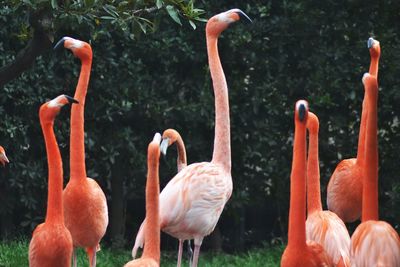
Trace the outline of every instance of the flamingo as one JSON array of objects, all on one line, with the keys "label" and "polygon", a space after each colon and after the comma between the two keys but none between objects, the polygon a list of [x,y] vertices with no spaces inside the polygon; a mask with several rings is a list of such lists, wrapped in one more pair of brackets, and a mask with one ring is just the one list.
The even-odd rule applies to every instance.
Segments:
[{"label": "flamingo", "polygon": [[[206,26],[206,33],[208,58],[215,96],[215,134],[213,155],[211,162],[193,163],[184,168],[174,177],[170,181],[162,191],[160,195],[160,227],[166,233],[180,240],[187,240],[194,239],[194,253],[192,267],[197,267],[201,244],[205,236],[209,235],[214,229],[226,203],[230,198],[232,191],[231,162],[229,106],[228,91],[225,77],[219,57],[217,43],[219,35],[232,23],[238,21],[240,17],[244,17],[251,21],[245,13],[238,9],[232,9],[216,15],[209,19]],[[142,246],[144,241],[144,226],[139,229],[132,252],[134,258],[138,248]]]},{"label": "flamingo", "polygon": [[7,164],[5,163],[9,163],[9,160],[7,156],[4,148],[2,147],[4,146],[0,146],[0,164],[4,165],[3,166],[3,167]]},{"label": "flamingo", "polygon": [[70,231],[74,242],[73,263],[74,267],[76,266],[76,247],[82,247],[86,249],[91,267],[96,267],[96,253],[99,249],[99,244],[106,231],[108,223],[108,209],[105,194],[95,180],[87,177],[85,163],[84,130],[84,108],[92,61],[92,51],[91,47],[88,43],[68,37],[64,37],[56,44],[55,48],[62,46],[72,51],[74,55],[81,60],[82,67],[74,98],[78,100],[80,104],[72,107],[71,116],[70,151],[70,179],[63,193],[63,197],[65,214],[65,224]]},{"label": "flamingo", "polygon": [[295,124],[292,167],[290,179],[290,202],[289,217],[288,244],[284,251],[281,260],[281,267],[293,267],[302,266],[307,267],[318,266],[333,266],[332,261],[325,251],[323,247],[317,243],[312,241],[306,241],[306,227],[305,223],[306,219],[306,127],[308,116],[308,103],[304,100],[298,100],[295,106],[295,114],[294,118]]},{"label": "flamingo", "polygon": [[159,186],[159,167],[160,147],[161,135],[157,132],[148,147],[148,154],[147,161],[148,167],[146,189],[146,218],[147,226],[145,230],[146,244],[145,242],[143,253],[141,258],[130,261],[123,267],[156,267],[160,266],[160,230],[159,207],[159,195],[160,191]]},{"label": "flamingo", "polygon": [[366,72],[362,79],[367,96],[368,114],[366,125],[365,154],[365,164],[363,176],[362,217],[362,222],[356,229],[352,236],[351,241],[350,255],[352,264],[358,267],[391,266],[400,266],[400,237],[390,224],[384,221],[379,221],[378,202],[378,151],[377,128],[377,110],[378,88],[377,77]]},{"label": "flamingo", "polygon": [[318,153],[318,143],[319,121],[317,116],[313,113],[309,111],[306,125],[309,132],[309,144],[307,164],[307,212],[308,214],[306,222],[306,239],[314,241],[321,245],[332,259],[336,267],[337,266],[350,266],[349,258],[350,259],[349,251],[350,247],[350,237],[345,225],[341,219],[334,213],[326,210],[322,210],[320,191],[320,177]]},{"label": "flamingo", "polygon": [[[357,157],[343,160],[338,164],[328,183],[327,192],[327,201],[328,209],[335,213],[345,222],[353,222],[359,219],[361,215],[362,197],[362,177],[364,165],[365,152],[365,131],[368,109],[366,96],[365,94],[362,106],[362,111],[358,144]],[[380,46],[379,42],[370,37],[367,43],[370,53],[371,60],[370,64],[369,73],[378,78],[378,69],[380,54]]]},{"label": "flamingo", "polygon": [[39,112],[40,122],[45,140],[48,164],[48,190],[47,209],[45,222],[37,226],[33,233],[29,248],[29,267],[52,267],[56,266],[63,267],[70,267],[73,247],[71,234],[64,224],[64,219],[62,199],[63,177],[62,161],[59,149],[54,132],[53,126],[55,118],[60,111],[61,107],[69,103],[79,103],[74,99],[65,95],[61,95],[56,98],[42,105]]}]

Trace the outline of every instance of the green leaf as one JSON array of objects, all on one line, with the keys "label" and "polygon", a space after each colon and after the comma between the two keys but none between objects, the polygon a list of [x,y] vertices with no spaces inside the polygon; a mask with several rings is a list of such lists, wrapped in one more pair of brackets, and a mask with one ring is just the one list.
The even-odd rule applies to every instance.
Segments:
[{"label": "green leaf", "polygon": [[157,0],[156,3],[156,5],[158,9],[162,8],[163,4],[163,1],[161,0]]},{"label": "green leaf", "polygon": [[191,20],[189,20],[189,21],[190,24],[195,31],[196,27],[195,23]]},{"label": "green leaf", "polygon": [[177,24],[182,25],[181,20],[180,22],[179,16],[177,12],[173,6],[169,5],[165,7],[167,8],[166,9],[169,15]]},{"label": "green leaf", "polygon": [[57,0],[51,0],[51,5],[53,9],[57,9],[58,7],[58,5]]}]

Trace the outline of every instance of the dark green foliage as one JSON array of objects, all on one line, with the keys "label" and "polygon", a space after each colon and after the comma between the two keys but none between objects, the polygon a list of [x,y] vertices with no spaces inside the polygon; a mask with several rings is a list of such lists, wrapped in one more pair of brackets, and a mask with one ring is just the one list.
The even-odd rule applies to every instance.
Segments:
[{"label": "dark green foliage", "polygon": [[[366,40],[372,36],[381,42],[382,52],[379,76],[380,216],[397,228],[400,220],[400,185],[397,179],[400,141],[399,120],[399,105],[400,41],[398,24],[400,4],[395,1],[380,1],[366,5],[364,1],[256,1],[220,3],[195,3],[206,11],[205,18],[232,7],[240,7],[254,20],[254,24],[238,23],[223,33],[219,41],[220,55],[229,86],[231,112],[233,195],[222,215],[219,225],[226,249],[238,249],[265,241],[278,242],[286,236],[289,193],[289,177],[292,157],[293,111],[295,101],[303,97],[309,101],[310,109],[320,117],[320,149],[322,198],[325,205],[327,181],[340,159],[354,157],[356,152],[363,88],[360,77],[368,70],[370,58]],[[83,19],[79,24],[73,16],[66,16],[58,26],[55,36],[68,35],[91,42],[94,52],[93,70],[88,92],[85,117],[87,163],[88,175],[98,181],[106,192],[111,203],[112,180],[122,176],[126,236],[129,247],[144,215],[144,193],[147,145],[154,133],[171,127],[179,130],[187,146],[189,163],[211,159],[214,134],[214,101],[206,54],[204,24],[199,22],[195,31],[188,27],[182,27],[166,16],[154,20],[158,32],[132,39],[130,33],[136,34],[133,28],[116,27],[111,23],[95,27],[96,23]],[[73,94],[79,72],[79,63],[69,51],[49,52],[37,59],[31,69],[3,87],[0,109],[3,115],[0,137],[12,163],[0,171],[0,229],[12,235],[19,231],[29,235],[31,230],[44,216],[47,185],[46,157],[37,114],[40,103],[62,93]],[[22,12],[0,9],[0,20],[8,26],[0,28],[0,65],[8,64],[24,46],[29,35]],[[57,120],[55,127],[64,162],[64,176],[68,178],[69,142],[69,111],[67,107]],[[165,185],[176,171],[174,150],[161,164],[161,185]],[[181,24],[188,24],[184,16],[180,16]],[[175,248],[176,243],[168,241],[168,245]]]}]

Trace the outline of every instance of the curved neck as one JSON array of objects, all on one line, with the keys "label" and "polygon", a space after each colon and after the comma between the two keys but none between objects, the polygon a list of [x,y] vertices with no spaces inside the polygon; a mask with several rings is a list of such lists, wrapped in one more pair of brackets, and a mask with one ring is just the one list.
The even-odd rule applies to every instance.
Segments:
[{"label": "curved neck", "polygon": [[362,213],[362,222],[369,220],[378,220],[379,216],[378,207],[378,150],[377,127],[377,90],[367,90],[368,96],[368,107],[369,107],[367,120],[366,133],[366,139],[365,160],[363,184]]},{"label": "curved neck", "polygon": [[225,77],[219,57],[217,44],[218,38],[212,35],[207,32],[206,36],[209,66],[212,79],[215,97],[215,130],[214,147],[212,161],[214,163],[220,163],[229,173],[231,170],[231,159],[230,136],[230,128],[229,105],[228,90]]},{"label": "curved neck", "polygon": [[78,83],[76,89],[74,97],[80,103],[72,105],[71,113],[70,146],[70,173],[71,179],[81,180],[86,178],[85,154],[84,135],[84,113],[85,99],[89,81],[91,68],[91,60],[82,61],[82,65]]},{"label": "curved neck", "polygon": [[378,74],[379,60],[380,56],[376,55],[377,56],[371,56],[371,58],[369,70],[369,74],[376,77],[377,78],[378,78]]},{"label": "curved neck", "polygon": [[181,137],[178,137],[177,142],[176,140],[177,148],[177,155],[178,153],[177,166],[178,172],[179,172],[184,168],[187,166],[187,159],[185,147],[184,143]]},{"label": "curved neck", "polygon": [[305,125],[295,121],[295,130],[293,150],[293,157],[290,181],[290,201],[289,218],[288,241],[288,246],[292,246],[300,249],[306,246],[305,222],[306,218],[306,129]]},{"label": "curved neck", "polygon": [[362,109],[359,134],[358,142],[357,155],[356,162],[359,166],[363,166],[364,165],[365,155],[365,143],[366,123],[368,115],[368,105],[367,94],[365,91],[364,96],[364,98],[362,104]]},{"label": "curved neck", "polygon": [[[318,128],[309,130],[309,144],[307,164],[307,209],[308,215],[316,211],[322,211],[322,207],[320,191],[320,178],[318,142]],[[312,119],[310,111],[308,120]]]},{"label": "curved neck", "polygon": [[145,238],[146,242],[145,243],[142,257],[147,257],[155,259],[159,264],[160,260],[160,231],[159,208],[159,192],[160,194],[159,185],[159,150],[154,146],[150,145],[148,151],[148,167],[146,187],[146,217]]},{"label": "curved neck", "polygon": [[62,198],[63,182],[63,176],[62,161],[59,149],[54,132],[53,127],[53,122],[41,122],[42,129],[45,141],[47,157],[48,167],[48,195],[47,204],[46,223],[64,223]]}]

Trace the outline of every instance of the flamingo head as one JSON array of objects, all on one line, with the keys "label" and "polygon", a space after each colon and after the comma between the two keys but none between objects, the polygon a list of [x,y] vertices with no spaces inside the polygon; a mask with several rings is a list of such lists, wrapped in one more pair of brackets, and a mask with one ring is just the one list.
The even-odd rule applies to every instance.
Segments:
[{"label": "flamingo head", "polygon": [[307,124],[307,128],[310,132],[314,133],[318,133],[319,129],[319,120],[317,116],[313,113],[309,111],[308,114]]},{"label": "flamingo head", "polygon": [[377,94],[378,90],[378,86],[377,79],[376,77],[368,73],[364,73],[363,77],[362,78],[362,82],[364,86],[365,90],[370,92],[373,94]]},{"label": "flamingo head", "polygon": [[9,160],[7,156],[6,155],[5,149],[1,146],[0,147],[0,163],[4,166],[7,164],[5,163],[9,163]]},{"label": "flamingo head", "polygon": [[381,52],[380,48],[380,44],[379,41],[376,40],[371,37],[368,40],[367,45],[370,52],[371,57],[379,57]]},{"label": "flamingo head", "polygon": [[309,109],[308,106],[308,102],[305,100],[299,100],[296,102],[295,109],[295,119],[300,122],[303,123],[307,123],[308,113]]},{"label": "flamingo head", "polygon": [[79,103],[78,101],[71,97],[66,95],[61,95],[45,103],[40,107],[39,114],[41,122],[53,122],[55,118],[58,114],[62,107],[67,104]]},{"label": "flamingo head", "polygon": [[172,129],[168,129],[163,132],[161,146],[160,144],[160,149],[164,156],[165,156],[167,152],[167,148],[181,138],[179,133],[176,130]]},{"label": "flamingo head", "polygon": [[206,32],[211,35],[218,36],[219,36],[221,32],[225,30],[230,24],[239,20],[241,19],[239,18],[244,18],[252,22],[252,21],[242,10],[238,9],[232,9],[225,12],[223,12],[214,16],[208,20],[206,27]]},{"label": "flamingo head", "polygon": [[160,154],[160,147],[161,137],[160,133],[156,133],[153,138],[153,140],[149,143],[148,148],[148,162],[153,161],[153,162],[158,161]]},{"label": "flamingo head", "polygon": [[90,45],[86,42],[82,41],[69,37],[63,37],[58,41],[54,47],[54,49],[56,49],[62,46],[67,49],[71,50],[74,55],[74,56],[78,57],[81,61],[87,60],[91,60],[92,58],[92,49]]}]

